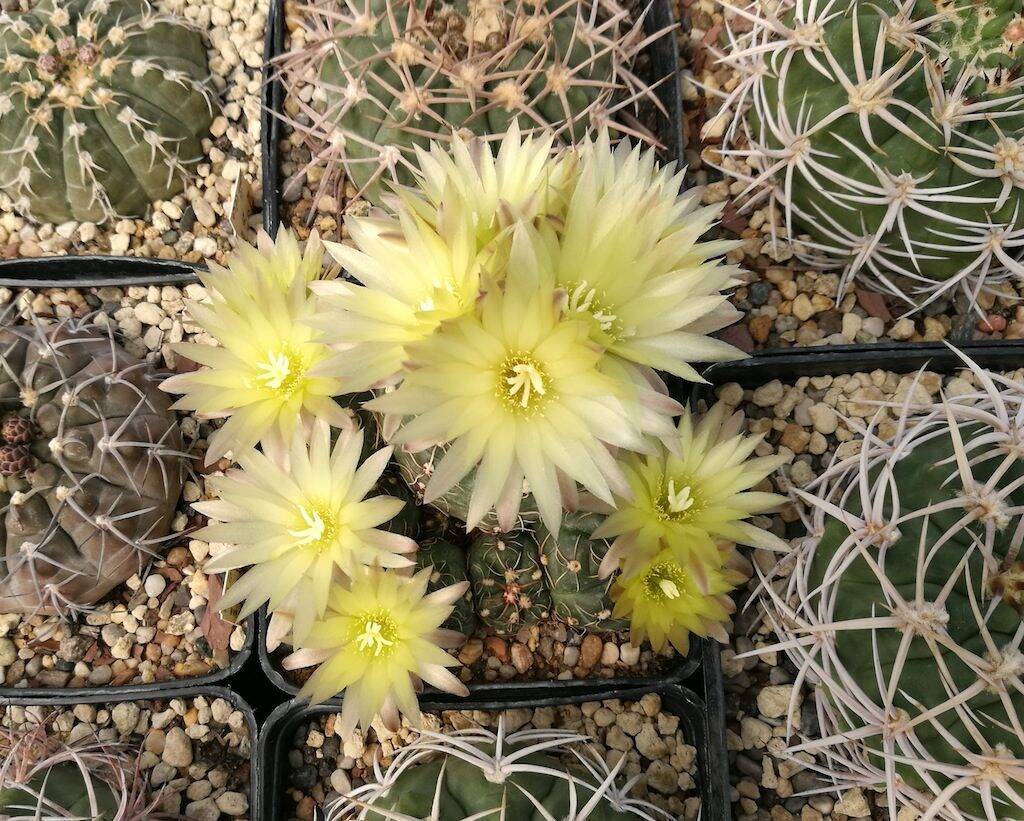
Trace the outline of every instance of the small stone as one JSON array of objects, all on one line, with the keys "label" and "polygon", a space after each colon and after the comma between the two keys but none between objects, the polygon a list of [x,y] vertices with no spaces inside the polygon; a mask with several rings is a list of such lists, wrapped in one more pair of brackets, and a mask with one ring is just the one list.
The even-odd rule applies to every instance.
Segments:
[{"label": "small stone", "polygon": [[779,718],[787,715],[793,695],[793,685],[773,685],[764,687],[758,694],[757,699],[758,711],[767,718]]},{"label": "small stone", "polygon": [[170,765],[180,768],[187,768],[193,763],[192,743],[181,727],[173,727],[167,732],[162,760]]},{"label": "small stone", "polygon": [[135,316],[142,324],[153,326],[158,325],[165,318],[165,314],[162,308],[158,305],[148,302],[141,302],[135,306],[134,312]]},{"label": "small stone", "polygon": [[840,813],[852,818],[865,818],[871,816],[871,809],[865,796],[862,790],[858,788],[844,792],[839,802],[834,805],[833,812]]},{"label": "small stone", "polygon": [[512,664],[520,674],[524,674],[530,670],[533,664],[533,655],[527,647],[517,642],[512,645],[511,652],[511,656]]},{"label": "small stone", "polygon": [[589,670],[596,666],[601,657],[604,647],[604,643],[600,637],[593,634],[589,634],[584,639],[581,645],[580,650],[579,666],[587,670]]},{"label": "small stone", "polygon": [[679,788],[679,775],[668,763],[662,760],[656,760],[651,763],[646,772],[648,785],[655,790],[667,795],[671,795],[677,792]]},{"label": "small stone", "polygon": [[17,649],[13,641],[7,638],[0,638],[0,667],[6,667],[14,663],[18,657]]},{"label": "small stone", "polygon": [[188,804],[185,809],[185,814],[186,818],[196,821],[216,821],[220,818],[221,810],[217,805],[213,798],[208,797],[199,801],[195,801]]},{"label": "small stone", "polygon": [[228,816],[235,817],[244,815],[248,810],[248,800],[244,793],[232,791],[226,791],[219,796],[216,800],[216,804],[219,809]]},{"label": "small stone", "polygon": [[755,389],[752,396],[753,403],[761,407],[769,407],[773,406],[781,401],[784,394],[784,390],[781,381],[776,379],[764,384]]},{"label": "small stone", "polygon": [[123,736],[130,735],[135,729],[138,723],[140,717],[141,711],[140,707],[134,702],[121,702],[113,707],[111,714],[113,722],[119,733]]}]

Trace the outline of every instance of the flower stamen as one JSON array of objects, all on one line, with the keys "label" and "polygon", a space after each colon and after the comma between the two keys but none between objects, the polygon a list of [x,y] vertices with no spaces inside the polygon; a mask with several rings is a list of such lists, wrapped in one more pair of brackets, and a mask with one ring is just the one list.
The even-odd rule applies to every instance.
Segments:
[{"label": "flower stamen", "polygon": [[660,603],[677,600],[683,596],[683,591],[686,581],[686,574],[678,563],[669,561],[663,561],[656,564],[648,570],[643,579],[643,585],[646,596],[653,601]]},{"label": "flower stamen", "polygon": [[382,607],[361,616],[356,622],[353,639],[359,650],[368,655],[375,657],[389,656],[398,642],[397,628],[393,619]]},{"label": "flower stamen", "polygon": [[517,413],[533,413],[549,397],[550,379],[541,364],[529,354],[515,353],[507,357],[500,370],[498,394],[506,408]]}]

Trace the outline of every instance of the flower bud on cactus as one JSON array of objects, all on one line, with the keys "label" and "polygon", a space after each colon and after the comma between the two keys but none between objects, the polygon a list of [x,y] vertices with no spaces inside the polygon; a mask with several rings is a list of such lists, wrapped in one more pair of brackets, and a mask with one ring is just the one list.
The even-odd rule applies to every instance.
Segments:
[{"label": "flower bud on cactus", "polygon": [[844,289],[853,278],[919,306],[957,287],[972,301],[979,288],[1024,273],[1017,259],[1024,239],[1024,116],[1021,112],[1024,27],[1019,0],[948,2],[901,0],[844,0],[816,5],[786,0],[778,4],[727,4],[729,17],[737,22],[727,33],[728,49],[722,58],[740,77],[713,124],[716,129],[732,114],[722,148],[725,171],[737,174],[735,162],[744,159],[753,169],[752,176],[742,173],[752,205],[766,199],[783,214],[788,235],[810,234],[808,262],[845,267]]},{"label": "flower bud on cactus", "polygon": [[623,787],[616,783],[618,775],[627,763],[627,756],[621,756],[612,768],[592,739],[568,731],[533,729],[507,734],[503,716],[495,733],[482,729],[461,730],[446,734],[423,732],[420,738],[398,750],[386,771],[374,767],[375,778],[327,805],[326,821],[354,818],[403,821],[426,819],[481,821],[488,819],[565,819],[599,821],[634,818],[649,821],[670,821],[674,817],[648,802],[630,796],[633,780]]},{"label": "flower bud on cactus", "polygon": [[804,503],[808,535],[793,551],[794,564],[784,582],[762,585],[769,622],[781,640],[764,651],[785,650],[800,670],[798,679],[814,683],[819,731],[792,749],[822,755],[833,767],[837,785],[885,788],[889,818],[1024,819],[1021,767],[1024,754],[1023,632],[1019,607],[1020,553],[1024,539],[1024,385],[983,371],[970,363],[979,391],[930,405],[896,404],[895,440],[880,442],[873,426],[864,433],[859,454],[837,463],[805,490],[794,491]]},{"label": "flower bud on cactus", "polygon": [[473,541],[469,550],[469,572],[478,616],[485,625],[499,634],[514,634],[522,627],[548,617],[551,611],[551,597],[545,583],[537,541],[530,531],[495,535],[482,534]]},{"label": "flower bud on cactus", "polygon": [[[322,0],[305,8],[305,47],[282,57],[286,88],[303,116],[291,122],[306,138],[312,154],[311,165],[324,169],[320,191],[338,183],[340,170],[371,199],[378,199],[384,179],[409,183],[414,147],[426,147],[431,139],[449,139],[453,132],[485,136],[502,133],[517,120],[524,130],[552,133],[567,145],[610,123],[617,132],[654,140],[632,115],[639,100],[654,100],[653,89],[638,78],[634,65],[639,51],[649,43],[640,20],[635,21],[614,0],[569,0],[565,2],[514,3],[495,0],[434,4],[417,0],[374,0],[357,6]],[[306,103],[300,90],[312,82],[323,97],[319,104]]]},{"label": "flower bud on cactus", "polygon": [[213,118],[213,102],[206,83],[209,74],[206,52],[200,34],[178,18],[155,12],[145,0],[89,0],[64,4],[56,0],[45,0],[23,13],[0,13],[0,191],[8,195],[17,210],[37,221],[62,222],[73,220],[96,222],[144,215],[151,202],[180,194],[203,153],[202,142]]},{"label": "flower bud on cactus", "polygon": [[0,473],[2,477],[3,528],[0,532],[0,612],[63,612],[91,605],[114,587],[140,571],[166,540],[184,480],[183,442],[175,416],[144,363],[127,354],[105,331],[68,322],[58,324],[10,325],[0,329],[0,407],[8,413],[0,427]]}]

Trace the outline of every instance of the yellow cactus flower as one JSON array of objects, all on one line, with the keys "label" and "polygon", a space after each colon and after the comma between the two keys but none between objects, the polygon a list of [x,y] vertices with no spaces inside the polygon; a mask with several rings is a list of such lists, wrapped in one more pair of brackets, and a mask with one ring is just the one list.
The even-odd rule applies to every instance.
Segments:
[{"label": "yellow cactus flower", "polygon": [[288,450],[270,447],[238,454],[240,468],[206,478],[216,500],[193,503],[194,508],[215,522],[195,533],[196,538],[233,545],[206,564],[205,572],[222,572],[244,567],[251,568],[229,587],[220,602],[222,610],[243,602],[242,618],[266,603],[271,613],[282,609],[290,616],[294,640],[301,641],[327,609],[331,588],[342,577],[353,578],[363,566],[406,567],[414,563],[405,556],[417,550],[414,540],[379,529],[403,509],[404,500],[382,495],[369,498],[391,456],[391,448],[383,448],[359,464],[363,441],[363,431],[343,430],[332,450],[330,428],[324,421],[315,422],[308,444],[301,432],[296,433]]},{"label": "yellow cactus flower", "polygon": [[745,436],[741,431],[742,415],[737,413],[726,419],[726,405],[718,403],[697,423],[688,412],[679,419],[677,438],[671,450],[662,445],[651,454],[626,456],[621,462],[631,493],[616,499],[616,508],[594,532],[594,538],[615,539],[600,568],[603,578],[620,568],[629,577],[661,551],[668,549],[682,562],[699,589],[710,583],[705,576],[719,564],[717,542],[725,541],[786,551],[785,543],[770,533],[746,521],[750,516],[770,511],[785,501],[784,497],[771,493],[749,490],[787,461],[783,456],[749,458],[764,436]]},{"label": "yellow cactus flower", "polygon": [[554,533],[558,533],[565,493],[575,494],[576,482],[610,505],[613,489],[624,495],[629,491],[609,448],[640,450],[649,446],[641,433],[639,399],[631,384],[616,381],[600,371],[602,352],[589,341],[587,323],[562,317],[555,292],[537,285],[529,274],[541,265],[527,230],[517,230],[512,246],[511,266],[524,273],[485,295],[478,312],[453,322],[415,348],[403,382],[396,390],[367,403],[367,408],[407,419],[392,441],[415,451],[442,442],[453,443],[427,483],[424,500],[428,504],[458,483],[472,468],[477,467],[466,523],[471,530],[493,506],[502,527],[511,528],[519,509],[525,477],[545,524]]},{"label": "yellow cactus flower", "polygon": [[390,729],[398,729],[400,712],[418,727],[421,718],[416,695],[422,681],[461,697],[469,694],[467,688],[446,668],[459,666],[457,661],[442,648],[457,648],[466,637],[440,627],[468,586],[467,581],[427,594],[427,587],[432,568],[426,568],[411,577],[378,568],[366,568],[357,572],[348,587],[337,585],[332,591],[328,611],[314,626],[301,647],[283,661],[287,670],[319,665],[298,695],[316,704],[344,692],[341,733],[345,738],[360,724],[365,730],[378,715]]},{"label": "yellow cactus flower", "polygon": [[281,230],[275,243],[262,237],[258,250],[245,246],[230,257],[226,269],[212,264],[210,271],[198,273],[208,292],[208,300],[185,302],[191,318],[219,344],[179,343],[171,346],[175,353],[204,367],[167,378],[160,387],[168,392],[184,394],[173,407],[193,411],[207,418],[228,418],[210,439],[205,463],[210,464],[231,451],[241,452],[270,437],[282,443],[290,441],[298,425],[318,417],[338,426],[350,425],[352,417],[331,399],[344,390],[341,379],[323,369],[313,373],[332,353],[326,346],[314,340],[314,330],[303,322],[314,313],[309,283],[320,272],[323,250],[314,234],[302,254],[292,234]]},{"label": "yellow cactus flower", "polygon": [[556,284],[566,291],[566,310],[589,319],[594,340],[613,355],[693,381],[703,381],[690,363],[743,359],[745,353],[708,335],[738,320],[741,315],[729,304],[726,290],[738,283],[737,269],[718,260],[737,243],[719,240],[702,242],[698,239],[713,226],[721,206],[701,207],[699,189],[679,195],[684,173],[670,165],[658,167],[653,149],[644,152],[623,140],[613,151],[606,132],[581,146],[575,184],[559,224],[542,225],[555,258]]},{"label": "yellow cactus flower", "polygon": [[630,619],[630,642],[637,646],[646,640],[656,652],[661,652],[669,642],[679,653],[688,654],[690,634],[728,642],[728,634],[725,628],[735,607],[727,594],[745,579],[742,573],[730,566],[730,548],[718,552],[716,566],[706,571],[704,583],[699,585],[686,564],[680,561],[672,550],[665,550],[655,555],[632,575],[620,577],[613,586],[611,594],[615,602],[613,617]]}]

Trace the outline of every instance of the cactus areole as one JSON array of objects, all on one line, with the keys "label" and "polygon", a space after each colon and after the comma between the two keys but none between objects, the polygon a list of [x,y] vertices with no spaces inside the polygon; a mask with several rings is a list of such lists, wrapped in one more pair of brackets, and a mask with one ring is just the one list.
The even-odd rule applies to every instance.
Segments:
[{"label": "cactus areole", "polygon": [[1024,212],[1024,87],[1020,72],[1024,59],[1024,21],[1019,0],[880,0],[841,0],[835,3],[806,4],[785,0],[752,14],[743,3],[729,4],[748,24],[721,58],[743,76],[731,104],[737,117],[727,129],[722,151],[729,169],[731,155],[754,166],[750,194],[772,199],[792,236],[809,235],[808,261],[845,266],[848,276],[916,303],[963,283],[966,294],[980,281],[994,282],[1024,273],[1019,263]]},{"label": "cactus areole", "polygon": [[[808,606],[815,611],[829,640],[822,655],[823,688],[834,711],[835,737],[859,737],[865,723],[873,728],[865,740],[868,761],[881,772],[891,766],[901,787],[888,787],[923,808],[936,799],[953,816],[954,808],[975,818],[1024,819],[1023,808],[1000,797],[988,779],[1015,782],[1024,753],[1024,693],[1019,689],[1024,660],[1021,650],[1020,511],[1024,510],[1024,457],[1002,448],[979,458],[988,449],[981,444],[969,451],[971,479],[965,479],[949,433],[930,438],[923,435],[907,455],[870,473],[872,487],[889,465],[899,508],[885,490],[878,494],[889,500],[862,524],[862,505],[852,492],[843,507],[853,524],[831,517],[814,547],[806,583]],[[961,424],[958,434],[968,443],[986,433],[979,425]],[[995,815],[986,812],[985,792],[995,792]]]},{"label": "cactus areole", "polygon": [[30,325],[0,328],[0,410],[4,415],[0,430],[0,508],[4,521],[0,533],[0,612],[63,613],[90,605],[133,574],[141,572],[148,561],[163,550],[184,480],[181,433],[175,416],[147,365],[131,356],[102,330],[65,323],[56,326]]},{"label": "cactus areole", "polygon": [[155,12],[145,0],[44,0],[25,13],[0,12],[0,188],[18,211],[38,222],[106,221],[116,217],[143,217],[151,203],[180,193],[204,152],[201,143],[213,119],[213,101],[205,85],[209,74],[206,52],[200,34],[175,17]]}]

